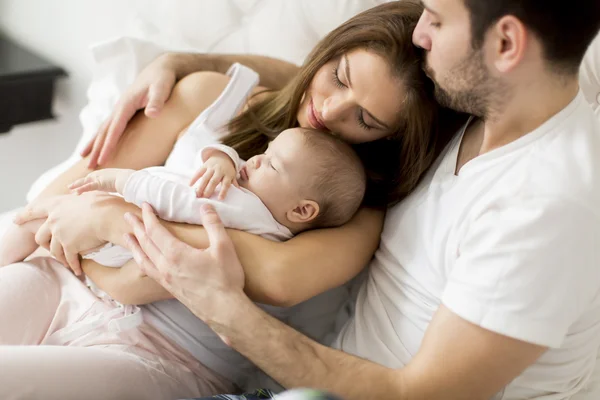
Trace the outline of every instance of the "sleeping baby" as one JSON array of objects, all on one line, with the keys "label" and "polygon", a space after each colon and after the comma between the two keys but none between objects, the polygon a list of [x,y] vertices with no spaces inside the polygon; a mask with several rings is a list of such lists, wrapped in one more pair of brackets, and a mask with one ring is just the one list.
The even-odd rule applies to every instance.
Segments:
[{"label": "sleeping baby", "polygon": [[[95,190],[119,193],[126,201],[141,206],[145,202],[151,205],[159,217],[168,221],[201,224],[200,207],[206,203],[212,204],[226,227],[242,230],[274,240],[286,240],[303,230],[343,225],[354,215],[361,203],[365,192],[366,178],[361,162],[351,147],[333,135],[303,128],[292,128],[281,132],[264,153],[253,157],[246,162],[241,160],[234,149],[220,144],[205,146],[198,154],[198,171],[191,183],[197,180],[196,187],[189,187],[190,177],[163,167],[153,167],[138,171],[123,169],[106,169],[93,172],[72,184],[70,188],[78,193]],[[35,250],[34,228],[16,227],[6,235],[0,257],[4,265],[21,261]],[[128,250],[118,246],[108,245],[99,250],[82,256],[106,266],[119,267],[132,258]]]}]

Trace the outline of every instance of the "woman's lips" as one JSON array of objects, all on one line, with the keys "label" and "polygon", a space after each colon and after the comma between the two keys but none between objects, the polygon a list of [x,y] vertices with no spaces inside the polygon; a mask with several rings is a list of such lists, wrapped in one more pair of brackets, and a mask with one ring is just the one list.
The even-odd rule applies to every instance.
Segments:
[{"label": "woman's lips", "polygon": [[313,102],[311,98],[307,112],[308,116],[308,121],[311,126],[315,129],[320,130],[327,130],[326,126],[324,124],[319,117],[317,111],[315,110]]}]

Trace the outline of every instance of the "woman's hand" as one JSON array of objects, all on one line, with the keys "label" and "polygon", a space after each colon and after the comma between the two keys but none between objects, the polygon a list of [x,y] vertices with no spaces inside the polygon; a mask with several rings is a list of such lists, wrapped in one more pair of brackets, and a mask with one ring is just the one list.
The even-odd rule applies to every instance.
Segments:
[{"label": "woman's hand", "polygon": [[127,246],[132,252],[135,260],[145,274],[154,279],[204,321],[211,321],[215,315],[225,311],[231,296],[243,296],[244,271],[236,253],[234,246],[217,214],[212,206],[206,205],[202,208],[203,225],[209,237],[210,245],[206,250],[197,249],[186,244],[175,237],[161,225],[150,206],[146,204],[142,207],[143,213],[143,222],[134,215],[127,214],[126,218],[133,228],[134,235],[128,235],[126,240]]},{"label": "woman's hand", "polygon": [[221,183],[221,189],[219,195],[219,200],[224,200],[231,185],[239,186],[236,178],[237,174],[236,168],[232,159],[225,153],[218,151],[211,155],[193,177],[190,182],[191,186],[195,185],[197,181],[196,190],[197,197],[203,197],[208,198],[212,196],[217,186]]},{"label": "woman's hand", "polygon": [[80,195],[66,195],[49,197],[34,201],[16,215],[14,222],[19,225],[37,219],[46,219],[35,235],[36,242],[41,246],[49,250],[54,257],[66,266],[70,267],[78,277],[82,272],[79,257],[79,253],[93,249],[105,244],[105,241],[99,240],[94,229],[95,221],[93,220],[94,214],[89,212],[93,204],[101,196],[110,196],[97,192],[91,192]]},{"label": "woman's hand", "polygon": [[159,114],[170,95],[176,82],[176,72],[169,62],[169,54],[160,56],[146,67],[138,76],[134,82],[126,91],[118,102],[109,118],[102,124],[95,136],[87,145],[81,153],[82,158],[90,154],[88,168],[94,169],[99,165],[105,164],[110,158],[116,147],[118,142],[128,123],[138,110],[144,109],[147,117],[154,118]]}]

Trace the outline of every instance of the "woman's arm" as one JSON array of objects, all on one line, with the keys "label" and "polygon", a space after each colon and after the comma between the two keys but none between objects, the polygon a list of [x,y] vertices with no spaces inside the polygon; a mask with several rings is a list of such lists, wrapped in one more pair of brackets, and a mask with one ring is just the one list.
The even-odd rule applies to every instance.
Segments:
[{"label": "woman's arm", "polygon": [[[384,212],[364,208],[350,222],[339,228],[324,229],[305,232],[286,242],[274,242],[258,236],[235,230],[228,230],[245,271],[246,280],[245,290],[249,297],[255,301],[278,306],[291,306],[344,283],[356,275],[367,265],[378,246],[383,223]],[[113,197],[94,202],[92,206],[95,219],[96,233],[102,240],[125,246],[124,234],[132,232],[129,225],[122,217],[127,211],[141,217],[141,210],[136,206],[125,203],[122,199]],[[203,228],[199,226],[160,221],[168,230],[177,237],[192,246],[205,249],[209,243]]]},{"label": "woman's arm", "polygon": [[91,279],[97,286],[115,300],[123,304],[139,305],[173,298],[173,296],[154,280],[146,276],[142,276],[134,260],[130,260],[120,268],[114,268],[103,266],[92,260],[87,259],[82,261],[82,267],[87,277]]},{"label": "woman's arm", "polygon": [[[176,85],[172,95],[161,114],[155,118],[148,118],[142,113],[138,113],[127,126],[114,155],[102,168],[127,168],[136,170],[152,166],[162,165],[168,157],[179,134],[207,107],[214,102],[228,82],[229,78],[221,74],[210,72],[202,72],[187,76]],[[53,181],[45,190],[41,192],[37,199],[68,193],[67,185],[93,171],[88,168],[88,156],[78,162]]]},{"label": "woman's arm", "polygon": [[225,55],[203,54],[167,53],[160,56],[146,67],[122,96],[108,119],[102,124],[94,138],[88,144],[82,152],[82,156],[89,156],[88,164],[91,168],[100,165],[106,165],[107,161],[113,157],[119,140],[129,122],[138,110],[143,110],[146,116],[155,117],[159,116],[167,100],[172,94],[173,87],[178,80],[198,71],[216,71],[224,74],[234,62],[240,62],[252,68],[259,73],[261,85],[274,89],[280,89],[295,76],[299,69],[296,65],[268,57],[248,55]]},{"label": "woman's arm", "polygon": [[189,74],[199,71],[213,71],[225,74],[232,64],[237,62],[245,65],[257,72],[260,77],[260,85],[272,89],[282,89],[298,72],[300,68],[296,65],[282,60],[269,57],[256,55],[244,55],[238,54],[234,55],[218,54],[176,53],[167,53],[159,57],[155,62],[164,64],[175,72],[176,79],[181,79]]},{"label": "woman's arm", "polygon": [[[270,304],[287,307],[292,306],[345,283],[354,277],[367,266],[379,245],[380,237],[383,226],[384,212],[372,209],[362,208],[351,221],[341,227],[306,231],[287,241],[278,243],[238,231],[232,230],[228,232],[233,242],[246,274],[245,291],[250,298],[260,302],[267,295]],[[184,241],[191,241],[190,232],[174,232]]]}]

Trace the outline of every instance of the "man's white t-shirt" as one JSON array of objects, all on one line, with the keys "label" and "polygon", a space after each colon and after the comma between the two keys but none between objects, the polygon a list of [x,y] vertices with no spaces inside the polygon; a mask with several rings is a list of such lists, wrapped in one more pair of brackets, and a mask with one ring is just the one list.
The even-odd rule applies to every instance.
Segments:
[{"label": "man's white t-shirt", "polygon": [[594,369],[600,343],[600,124],[580,93],[567,107],[534,131],[512,143],[471,160],[455,175],[456,162],[462,134],[451,143],[413,195],[388,212],[380,247],[357,299],[355,316],[343,329],[335,344],[338,348],[392,368],[399,368],[407,364],[418,351],[425,332],[439,306],[443,304],[459,316],[488,330],[550,348],[539,360],[510,384],[497,399],[566,399],[585,387]]}]

